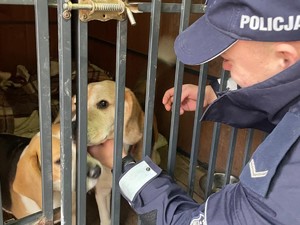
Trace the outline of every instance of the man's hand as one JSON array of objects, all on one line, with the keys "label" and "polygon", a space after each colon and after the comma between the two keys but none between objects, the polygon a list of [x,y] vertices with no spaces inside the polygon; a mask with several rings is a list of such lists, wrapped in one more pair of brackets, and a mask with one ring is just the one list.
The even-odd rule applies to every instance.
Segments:
[{"label": "man's hand", "polygon": [[[88,152],[95,158],[100,161],[100,163],[107,167],[111,169],[113,168],[113,164],[114,146],[114,140],[112,139],[110,139],[99,145],[94,146],[90,146],[88,149]],[[125,150],[123,148],[122,151],[122,158],[126,156]]]},{"label": "man's hand", "polygon": [[[184,84],[182,87],[181,104],[180,108],[180,112],[181,116],[185,111],[195,111],[197,102],[198,87],[197,85],[189,84]],[[162,102],[164,105],[166,110],[169,111],[171,110],[173,102],[174,91],[174,87],[166,91],[163,97]],[[205,91],[205,96],[204,100],[203,107],[205,107],[213,102],[217,97],[214,92],[211,86],[207,85]]]}]

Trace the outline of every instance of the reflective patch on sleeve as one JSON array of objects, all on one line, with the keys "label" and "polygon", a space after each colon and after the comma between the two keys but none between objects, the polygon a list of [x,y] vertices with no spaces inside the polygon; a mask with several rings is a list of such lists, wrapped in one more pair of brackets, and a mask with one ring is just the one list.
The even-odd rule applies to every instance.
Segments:
[{"label": "reflective patch on sleeve", "polygon": [[124,195],[131,201],[132,201],[139,190],[149,181],[153,178],[157,176],[157,173],[144,161],[142,161],[131,169],[120,179],[119,184],[121,190]]},{"label": "reflective patch on sleeve", "polygon": [[200,214],[197,218],[193,218],[190,224],[191,225],[206,225],[205,218],[205,217],[203,213],[200,213]]},{"label": "reflective patch on sleeve", "polygon": [[192,219],[190,225],[207,225],[206,216],[207,218],[206,214],[207,210],[207,204],[209,199],[209,197],[205,203],[205,213],[204,213],[200,211],[199,215],[196,217]]}]

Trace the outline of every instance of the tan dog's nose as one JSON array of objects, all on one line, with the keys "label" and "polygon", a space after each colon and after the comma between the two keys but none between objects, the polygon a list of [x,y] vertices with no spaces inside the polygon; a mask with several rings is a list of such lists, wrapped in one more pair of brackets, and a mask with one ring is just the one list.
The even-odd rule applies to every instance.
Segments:
[{"label": "tan dog's nose", "polygon": [[73,140],[77,140],[77,125],[76,120],[74,121],[72,121],[72,138]]},{"label": "tan dog's nose", "polygon": [[95,167],[89,168],[87,173],[87,177],[91,178],[96,179],[101,175],[101,170],[100,166],[96,165]]}]

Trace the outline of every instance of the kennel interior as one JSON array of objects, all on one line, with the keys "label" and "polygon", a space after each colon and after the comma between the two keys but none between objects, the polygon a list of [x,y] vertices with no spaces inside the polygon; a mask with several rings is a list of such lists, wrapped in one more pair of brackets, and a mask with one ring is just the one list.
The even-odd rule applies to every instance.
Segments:
[{"label": "kennel interior", "polygon": [[[172,48],[170,44],[179,33],[204,13],[204,2],[183,1],[163,2],[156,0],[131,4],[141,12],[127,15],[123,18],[98,21],[108,15],[102,13],[89,22],[80,20],[82,16],[78,10],[65,11],[64,5],[68,1],[0,0],[0,69],[1,73],[0,82],[0,132],[32,137],[36,132],[41,131],[43,158],[42,164],[43,180],[43,208],[41,212],[19,220],[15,219],[4,211],[0,211],[0,224],[30,224],[43,219],[51,224],[57,210],[63,214],[61,224],[71,224],[70,197],[70,159],[71,131],[71,98],[73,93],[78,93],[78,134],[86,134],[86,113],[87,83],[108,79],[116,81],[117,89],[116,127],[115,148],[121,148],[124,100],[124,87],[128,87],[136,93],[145,111],[144,148],[144,155],[150,155],[152,132],[152,122],[156,119],[161,141],[159,151],[161,158],[161,166],[200,204],[211,194],[214,173],[225,173],[225,183],[229,181],[230,175],[237,177],[253,151],[266,135],[256,130],[238,129],[217,123],[207,122],[198,123],[203,111],[202,106],[195,112],[187,112],[179,117],[179,104],[174,105],[173,112],[166,112],[161,102],[164,93],[169,87],[177,86],[176,102],[181,93],[180,87],[184,83],[199,84],[198,105],[202,104],[205,85],[218,78],[222,79],[221,88],[225,88],[228,74],[221,69],[221,64],[218,58],[207,64],[200,66],[188,66],[176,61],[168,65],[158,57],[159,44]],[[51,123],[60,110],[62,137],[61,151],[64,156],[62,165],[62,205],[60,209],[52,210],[52,180],[45,175],[51,171],[51,135]],[[85,194],[85,151],[78,151],[77,202],[77,224],[100,224],[94,198]],[[116,155],[113,177],[112,206],[112,224],[135,224],[138,220],[121,197],[117,185],[120,174],[121,155]],[[78,135],[78,149],[86,147],[86,135]],[[200,181],[203,176],[207,177],[206,188],[201,188]],[[164,43],[165,38],[170,41]]]}]

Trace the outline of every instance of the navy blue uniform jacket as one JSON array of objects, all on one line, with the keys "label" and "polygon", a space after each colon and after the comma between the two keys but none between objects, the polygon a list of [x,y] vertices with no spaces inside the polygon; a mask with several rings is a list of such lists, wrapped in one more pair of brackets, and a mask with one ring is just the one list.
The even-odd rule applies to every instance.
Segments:
[{"label": "navy blue uniform jacket", "polygon": [[194,225],[198,224],[221,225],[300,225],[300,138],[300,62],[267,80],[250,87],[224,93],[208,108],[203,116],[202,120],[207,120],[221,122],[239,128],[253,128],[265,131],[269,133],[267,137],[259,146],[241,173],[239,183],[226,186],[219,192],[212,195],[201,205],[192,200],[176,183],[148,158],[133,166],[127,166],[127,171],[121,178],[119,184],[123,195],[142,219],[142,224],[152,225]]}]

